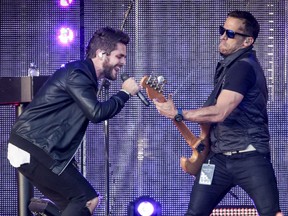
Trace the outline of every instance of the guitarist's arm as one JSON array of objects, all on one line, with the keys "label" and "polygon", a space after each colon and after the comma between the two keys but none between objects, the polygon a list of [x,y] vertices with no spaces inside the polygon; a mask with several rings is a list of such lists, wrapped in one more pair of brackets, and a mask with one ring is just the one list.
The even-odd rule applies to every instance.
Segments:
[{"label": "guitarist's arm", "polygon": [[237,92],[223,89],[217,99],[217,101],[215,105],[201,108],[194,110],[183,110],[183,114],[184,118],[185,119],[189,121],[201,123],[209,122],[213,123],[214,122],[220,122],[224,121],[229,114],[237,107],[242,100],[243,99],[243,95]]},{"label": "guitarist's arm", "polygon": [[[192,110],[183,110],[183,115],[184,119],[192,122],[203,123],[207,123],[220,122],[224,121],[227,116],[234,110],[243,99],[243,95],[237,92],[223,89],[217,99],[216,105],[201,108]],[[172,99],[171,93],[168,97],[167,102],[163,103],[157,102],[155,99],[154,102],[160,114],[169,118],[173,119],[176,114],[177,114],[177,110]]]}]

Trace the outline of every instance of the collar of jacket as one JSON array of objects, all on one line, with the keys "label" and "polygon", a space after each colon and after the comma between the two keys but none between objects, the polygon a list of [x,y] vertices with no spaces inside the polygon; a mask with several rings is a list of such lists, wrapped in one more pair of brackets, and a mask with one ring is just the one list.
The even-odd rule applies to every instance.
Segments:
[{"label": "collar of jacket", "polygon": [[88,66],[89,70],[92,74],[92,75],[96,82],[97,84],[97,80],[98,80],[96,75],[96,71],[93,63],[91,59],[90,58],[86,58],[84,61],[87,66]]},{"label": "collar of jacket", "polygon": [[224,58],[221,62],[220,60],[221,66],[225,67],[229,66],[232,62],[243,54],[248,52],[252,50],[253,49],[253,45],[250,46],[246,48],[241,49],[232,54],[225,57]]}]

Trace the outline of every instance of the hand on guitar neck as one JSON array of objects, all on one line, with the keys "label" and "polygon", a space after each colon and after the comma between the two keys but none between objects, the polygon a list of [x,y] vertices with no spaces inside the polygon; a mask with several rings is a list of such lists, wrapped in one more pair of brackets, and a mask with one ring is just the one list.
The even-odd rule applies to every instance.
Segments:
[{"label": "hand on guitar neck", "polygon": [[[180,162],[181,167],[185,172],[195,176],[200,170],[202,165],[206,158],[210,150],[209,137],[209,130],[210,126],[206,124],[200,124],[200,133],[199,137],[195,136],[189,129],[183,121],[179,122],[175,121],[173,117],[176,115],[170,114],[169,118],[170,117],[182,136],[185,140],[192,150],[192,154],[190,158],[181,157]],[[168,97],[168,102],[163,94],[163,89],[166,82],[163,76],[144,76],[141,80],[142,87],[146,89],[147,94],[150,100],[156,100],[161,103],[169,103],[169,109],[176,110],[175,106],[172,99],[172,95]],[[171,110],[169,110],[171,114]]]}]

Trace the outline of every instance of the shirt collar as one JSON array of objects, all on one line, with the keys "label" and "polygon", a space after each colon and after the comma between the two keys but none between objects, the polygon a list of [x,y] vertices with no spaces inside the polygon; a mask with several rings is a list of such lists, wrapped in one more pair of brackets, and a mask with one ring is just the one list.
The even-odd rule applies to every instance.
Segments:
[{"label": "shirt collar", "polygon": [[252,50],[253,46],[252,44],[251,46],[244,48],[241,49],[237,51],[236,52],[229,55],[225,57],[224,58],[221,62],[222,66],[226,67],[236,59],[243,54],[251,50]]}]

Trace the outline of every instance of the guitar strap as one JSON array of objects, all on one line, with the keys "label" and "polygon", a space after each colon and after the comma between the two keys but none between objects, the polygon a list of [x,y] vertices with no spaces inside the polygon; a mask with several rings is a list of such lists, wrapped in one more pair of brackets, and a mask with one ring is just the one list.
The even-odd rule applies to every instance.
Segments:
[{"label": "guitar strap", "polygon": [[[203,106],[204,107],[210,106],[216,104],[216,101],[218,96],[220,92],[221,87],[222,87],[225,80],[226,70],[227,72],[226,67],[224,67],[221,65],[217,68],[216,75],[217,77],[217,74],[220,74],[218,78],[213,90],[206,101]],[[220,64],[222,63],[218,63]]]},{"label": "guitar strap", "polygon": [[[225,77],[227,72],[227,68],[234,62],[240,58],[245,61],[249,62],[251,61],[247,60],[248,57],[250,52],[246,52],[253,49],[253,45],[242,50],[237,56],[233,57],[233,54],[228,60],[224,59],[219,62],[216,68],[216,72],[214,78],[214,88],[210,95],[204,104],[203,107],[214,105],[216,104],[216,101],[224,82],[225,82]],[[226,61],[226,63],[223,62]]]}]

